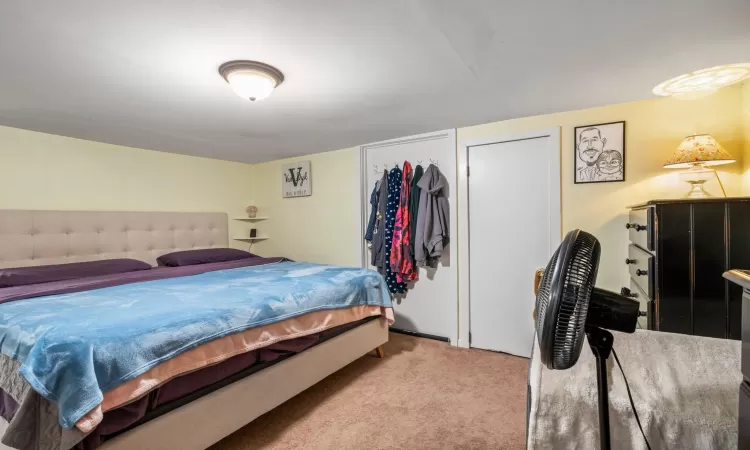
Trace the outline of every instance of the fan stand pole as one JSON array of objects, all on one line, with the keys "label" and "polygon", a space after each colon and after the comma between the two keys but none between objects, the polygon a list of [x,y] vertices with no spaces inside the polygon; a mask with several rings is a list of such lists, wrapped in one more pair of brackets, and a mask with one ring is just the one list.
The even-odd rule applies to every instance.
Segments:
[{"label": "fan stand pole", "polygon": [[608,399],[608,383],[606,362],[612,350],[613,336],[609,331],[596,327],[586,327],[585,332],[592,351],[596,359],[597,367],[598,402],[599,416],[600,450],[610,450],[609,402]]}]

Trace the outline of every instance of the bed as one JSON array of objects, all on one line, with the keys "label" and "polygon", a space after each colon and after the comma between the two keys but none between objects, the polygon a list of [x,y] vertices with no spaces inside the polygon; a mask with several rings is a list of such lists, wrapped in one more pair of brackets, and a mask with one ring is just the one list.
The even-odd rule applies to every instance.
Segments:
[{"label": "bed", "polygon": [[[204,449],[351,362],[386,343],[388,321],[391,320],[390,298],[384,301],[379,280],[363,270],[295,263],[278,258],[207,264],[202,268],[160,269],[128,274],[114,285],[92,279],[74,289],[45,286],[31,297],[0,304],[4,323],[4,361],[0,361],[0,397],[16,396],[0,404],[0,416],[6,417],[10,405],[15,407],[9,421],[0,418],[0,433],[15,448]],[[0,211],[0,269],[130,257],[155,265],[157,257],[178,250],[227,247],[227,215],[218,213],[179,213],[180,212]],[[57,328],[76,336],[53,344],[73,355],[60,367],[59,352],[34,352],[42,338],[34,337],[34,348],[24,340],[28,334],[7,331],[28,328],[54,330],[43,335],[44,342],[53,341]],[[112,326],[112,337],[101,333],[96,324],[119,318],[104,317],[109,298],[128,299],[127,307],[135,311],[122,313],[146,319],[129,322],[120,336],[120,327]],[[78,315],[49,317],[62,301],[86,306],[87,313],[98,318],[75,326]],[[198,327],[186,320],[198,320],[206,311],[232,311],[231,321],[243,316],[242,328],[227,325],[212,316]],[[85,441],[102,428],[112,414],[130,418],[127,426],[116,425],[104,438]],[[97,393],[85,380],[112,376],[119,384]],[[235,312],[244,295],[254,295],[252,301],[274,301],[273,304]],[[165,344],[147,346],[155,337],[170,336],[169,345],[177,345],[181,352],[158,353]],[[136,347],[154,354],[148,365],[128,356]],[[64,373],[80,375],[82,388],[71,393],[59,387],[75,385]],[[109,345],[129,332],[146,338]],[[170,317],[156,327],[145,323],[161,310],[161,317]],[[283,310],[282,321],[268,321],[268,310]],[[211,307],[206,307],[198,292],[213,293]],[[110,364],[88,367],[91,359],[110,358]],[[298,312],[290,313],[292,305],[279,299],[295,299],[301,305]],[[133,379],[117,378],[121,366]],[[185,335],[191,345],[171,344]],[[216,344],[243,342],[230,350]],[[194,355],[222,356],[198,361]],[[187,291],[197,299],[193,303],[184,300]],[[93,347],[94,358],[79,349]],[[195,339],[196,328],[209,336]],[[19,342],[10,347],[29,350],[7,351],[8,343]],[[177,296],[187,303],[170,304]],[[179,372],[171,364],[180,359]],[[34,424],[25,424],[25,418],[33,417]],[[100,400],[97,408],[87,407]]]},{"label": "bed", "polygon": [[[641,422],[652,449],[666,449],[727,450],[737,448],[737,418],[740,381],[740,342],[736,341],[637,329],[634,334],[614,332],[614,346],[627,377]],[[597,387],[595,363],[592,353],[586,344],[576,365],[565,371],[552,371],[542,365],[536,338],[529,373],[527,445],[528,450],[553,449],[599,449]],[[632,412],[622,375],[611,356],[608,360],[611,437],[613,448],[647,449]]]}]

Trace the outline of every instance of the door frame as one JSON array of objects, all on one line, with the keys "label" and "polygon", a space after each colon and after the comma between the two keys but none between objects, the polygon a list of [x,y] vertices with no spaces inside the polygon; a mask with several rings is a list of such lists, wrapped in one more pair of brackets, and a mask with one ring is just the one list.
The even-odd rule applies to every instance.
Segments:
[{"label": "door frame", "polygon": [[[359,146],[356,161],[359,172],[359,201],[360,216],[359,220],[360,236],[364,236],[368,222],[367,210],[369,203],[369,186],[367,186],[367,171],[372,169],[366,166],[367,158],[367,151],[381,148],[418,142],[446,140],[450,145],[450,162],[452,166],[456,161],[457,139],[456,141],[457,132],[455,128],[391,139]],[[460,268],[455,256],[459,251],[460,242],[451,237],[451,251],[451,266],[455,267],[454,283],[455,289],[451,288],[452,292],[446,292],[450,297],[451,303],[450,320],[451,324],[448,337],[452,346],[458,346],[459,323],[458,316],[458,284],[457,279]],[[369,253],[366,242],[362,239],[357,249],[361,267],[365,268],[369,267]],[[455,199],[450,202],[451,207],[455,205],[455,233],[458,234],[459,221],[457,213],[460,200],[456,191],[449,195]],[[453,186],[455,179],[448,177],[449,186]],[[447,270],[449,267],[441,267],[441,270]],[[418,281],[415,289],[418,289],[419,283]],[[459,171],[458,164],[455,171]]]},{"label": "door frame", "polygon": [[[505,134],[493,137],[463,141],[458,145],[457,166],[458,242],[459,258],[458,271],[459,299],[458,312],[459,320],[458,347],[470,348],[470,272],[469,199],[469,175],[468,171],[469,151],[471,147],[538,138],[549,137],[549,151],[552,156],[552,163],[550,173],[550,186],[557,186],[558,190],[550,189],[550,256],[562,240],[562,223],[561,196],[562,192],[561,175],[561,135],[560,126],[546,129],[535,130],[521,133]],[[535,274],[529,274],[529,288],[532,289],[532,281]]]}]

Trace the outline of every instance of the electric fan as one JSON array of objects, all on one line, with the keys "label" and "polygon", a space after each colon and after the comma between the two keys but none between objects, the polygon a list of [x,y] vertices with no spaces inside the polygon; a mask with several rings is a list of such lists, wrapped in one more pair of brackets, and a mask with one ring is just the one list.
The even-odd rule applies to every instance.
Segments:
[{"label": "electric fan", "polygon": [[607,329],[631,333],[635,332],[639,311],[639,302],[615,293],[594,287],[596,279],[600,254],[600,244],[593,235],[577,229],[568,233],[552,257],[542,276],[536,299],[536,329],[542,363],[552,370],[564,370],[573,366],[579,358],[585,334],[596,360],[601,450],[610,450],[609,410],[606,361],[612,350],[613,336]]}]

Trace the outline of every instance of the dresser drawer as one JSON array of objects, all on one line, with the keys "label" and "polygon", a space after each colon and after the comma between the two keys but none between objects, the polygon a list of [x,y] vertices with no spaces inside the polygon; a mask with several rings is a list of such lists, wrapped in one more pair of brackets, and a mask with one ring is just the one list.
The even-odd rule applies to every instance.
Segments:
[{"label": "dresser drawer", "polygon": [[635,245],[631,244],[628,249],[628,257],[625,263],[628,265],[631,278],[636,282],[643,292],[647,294],[649,298],[654,298],[654,282],[653,284],[654,274],[654,257],[649,253],[642,250]]},{"label": "dresser drawer", "polygon": [[653,312],[652,300],[641,288],[632,277],[630,280],[630,293],[629,297],[640,302],[639,311],[646,312],[647,316],[638,317],[638,323],[641,329],[652,329],[649,325]]},{"label": "dresser drawer", "polygon": [[629,219],[626,227],[629,231],[629,241],[646,250],[654,251],[654,207],[646,207],[648,208],[634,209],[630,210],[629,215]]}]

